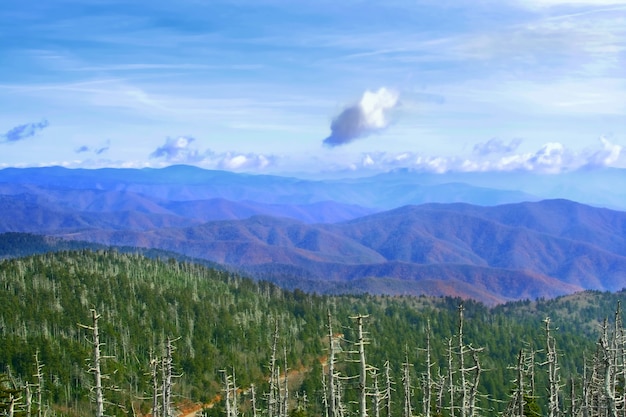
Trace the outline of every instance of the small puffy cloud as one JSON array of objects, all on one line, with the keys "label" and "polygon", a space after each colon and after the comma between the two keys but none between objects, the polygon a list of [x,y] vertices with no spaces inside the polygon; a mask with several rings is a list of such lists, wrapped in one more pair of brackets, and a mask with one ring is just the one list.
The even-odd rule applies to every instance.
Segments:
[{"label": "small puffy cloud", "polygon": [[166,140],[165,144],[159,147],[150,154],[150,158],[156,159],[163,158],[168,162],[179,163],[194,163],[202,161],[204,157],[197,149],[192,146],[192,143],[196,140],[192,137],[184,136],[173,138],[169,136]]},{"label": "small puffy cloud", "polygon": [[555,173],[560,171],[563,168],[569,164],[566,163],[572,160],[570,153],[568,152],[563,144],[556,142],[552,142],[545,144],[531,157],[525,162],[531,170],[549,172]]},{"label": "small puffy cloud", "polygon": [[488,141],[474,145],[473,152],[478,155],[485,156],[495,154],[506,154],[514,151],[518,148],[522,141],[521,139],[515,139],[511,140],[508,144],[502,140],[497,138],[493,138]]},{"label": "small puffy cloud", "polygon": [[35,123],[22,124],[11,129],[3,135],[0,135],[0,143],[11,143],[20,141],[26,139],[35,135],[49,125],[49,121],[45,120]]},{"label": "small puffy cloud", "polygon": [[588,166],[609,166],[618,161],[623,149],[624,148],[620,145],[612,143],[605,137],[600,137],[599,139],[602,145],[602,149],[594,151],[592,151],[588,159]]},{"label": "small puffy cloud", "polygon": [[341,113],[334,118],[331,124],[331,135],[324,140],[324,144],[331,147],[343,145],[380,131],[388,126],[389,122],[388,114],[398,103],[398,94],[386,88],[383,87],[374,92],[366,91],[357,103],[344,109]]},{"label": "small puffy cloud", "polygon": [[257,169],[261,170],[269,166],[272,162],[272,158],[263,155],[251,154],[237,154],[227,153],[220,156],[218,166],[220,169],[233,170]]}]

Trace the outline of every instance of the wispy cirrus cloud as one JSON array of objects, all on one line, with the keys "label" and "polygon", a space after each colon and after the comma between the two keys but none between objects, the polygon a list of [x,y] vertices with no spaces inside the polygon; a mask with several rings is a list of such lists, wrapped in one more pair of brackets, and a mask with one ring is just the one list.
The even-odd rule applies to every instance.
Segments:
[{"label": "wispy cirrus cloud", "polygon": [[509,153],[514,151],[518,148],[522,141],[521,139],[517,138],[512,140],[508,143],[506,143],[502,140],[498,138],[493,138],[486,142],[475,144],[473,148],[473,152],[478,155],[483,156],[494,154],[502,154]]},{"label": "wispy cirrus cloud", "polygon": [[4,134],[0,136],[0,143],[12,143],[20,141],[34,136],[40,131],[48,127],[49,123],[46,119],[39,122],[23,124],[12,128]]},{"label": "wispy cirrus cloud", "polygon": [[101,155],[108,151],[110,148],[110,140],[107,140],[105,144],[101,146],[95,147],[91,147],[87,145],[83,145],[76,148],[75,149],[75,153],[93,153],[96,155]]},{"label": "wispy cirrus cloud", "polygon": [[518,4],[522,6],[536,8],[547,8],[560,6],[581,7],[600,7],[613,6],[626,5],[626,0],[518,0]]}]

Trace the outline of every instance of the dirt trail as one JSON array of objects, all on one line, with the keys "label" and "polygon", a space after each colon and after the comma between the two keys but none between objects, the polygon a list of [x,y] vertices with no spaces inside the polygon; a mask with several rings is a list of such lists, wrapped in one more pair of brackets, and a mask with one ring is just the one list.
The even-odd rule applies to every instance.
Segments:
[{"label": "dirt trail", "polygon": [[201,404],[197,404],[190,407],[187,407],[182,410],[181,411],[180,409],[181,413],[179,417],[196,417],[197,413],[199,413],[205,406]]}]

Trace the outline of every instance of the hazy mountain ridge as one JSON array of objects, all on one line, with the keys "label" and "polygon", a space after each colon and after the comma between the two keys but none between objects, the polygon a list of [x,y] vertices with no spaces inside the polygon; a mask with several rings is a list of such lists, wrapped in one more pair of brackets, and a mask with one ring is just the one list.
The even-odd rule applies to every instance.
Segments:
[{"label": "hazy mountain ridge", "polygon": [[[142,230],[164,227],[182,227],[209,221],[232,219],[243,219],[258,215],[263,215],[292,218],[309,223],[327,222],[331,223],[362,216],[376,211],[363,207],[326,201],[308,204],[271,204],[249,201],[231,201],[219,198],[189,201],[172,201],[149,197],[129,191],[78,190],[74,189],[51,188],[47,189],[40,186],[29,186],[0,184],[0,203],[10,223],[0,227],[0,231],[31,231],[46,230],[49,223],[62,222],[67,223],[69,228],[79,229],[90,222],[97,222],[97,228]],[[104,224],[106,217],[110,217],[109,224]],[[28,211],[30,216],[23,217]]]},{"label": "hazy mountain ridge", "polygon": [[[60,167],[0,170],[0,232],[27,232],[47,234],[108,245],[162,249],[240,269],[291,288],[299,286],[312,291],[333,292],[353,291],[398,294],[460,295],[492,303],[523,298],[552,297],[583,289],[618,290],[626,286],[626,213],[558,199],[530,202],[509,202],[527,194],[455,183],[436,183],[444,179],[422,174],[399,171],[366,179],[311,181],[285,177],[248,175],[179,166],[162,169],[135,169],[71,170]],[[422,198],[439,200],[449,201],[404,206],[381,212],[381,200],[390,205]],[[474,200],[507,202],[493,206],[455,202],[467,192]],[[354,200],[370,204],[359,205],[342,202]]]},{"label": "hazy mountain ridge", "polygon": [[393,208],[404,205],[436,201],[441,202],[465,202],[482,205],[489,205],[540,199],[527,193],[509,189],[501,189],[470,185],[456,180],[433,183],[432,179],[419,175],[398,173],[366,178],[326,180],[307,180],[280,176],[238,174],[222,171],[213,171],[187,166],[172,166],[162,169],[67,169],[59,167],[29,168],[7,168],[0,171],[0,190],[4,184],[16,184],[48,188],[123,191],[163,200],[181,201],[204,200],[219,198],[234,201],[253,201],[268,204],[307,204],[331,201],[342,204],[362,206],[380,210]]},{"label": "hazy mountain ridge", "polygon": [[[238,267],[270,277],[274,269],[281,270],[281,265],[291,265],[298,274],[312,281],[351,281],[366,278],[376,278],[415,283],[409,289],[405,283],[399,286],[403,290],[389,292],[436,295],[466,295],[490,303],[522,298],[551,297],[583,289],[616,290],[626,287],[626,257],[622,253],[624,242],[620,231],[626,223],[626,213],[581,206],[577,203],[561,200],[483,208],[463,205],[435,205],[409,206],[336,224],[307,224],[290,219],[257,216],[244,220],[230,220],[211,222],[191,227],[158,229],[147,231],[86,231],[60,235],[70,238],[96,242],[101,244],[159,248]],[[542,230],[543,220],[529,221],[529,228],[514,213],[536,212],[539,218],[543,209],[549,219],[557,209],[566,213],[585,212],[584,221],[578,215],[564,216],[565,221],[551,230]],[[594,237],[594,229],[607,231],[614,227],[615,236]],[[443,289],[454,287],[453,294]],[[372,291],[374,287],[357,290]]]}]

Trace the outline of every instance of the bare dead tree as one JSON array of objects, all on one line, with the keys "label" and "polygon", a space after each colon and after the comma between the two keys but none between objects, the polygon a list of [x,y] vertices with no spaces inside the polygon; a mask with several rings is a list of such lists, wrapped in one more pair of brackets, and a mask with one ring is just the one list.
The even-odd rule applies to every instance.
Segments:
[{"label": "bare dead tree", "polygon": [[436,407],[435,411],[436,415],[443,415],[444,405],[447,377],[439,372],[438,377],[435,385],[437,390],[436,399]]},{"label": "bare dead tree", "polygon": [[159,388],[159,359],[155,357],[151,357],[149,365],[150,365],[150,377],[152,385],[152,417],[160,417],[160,410],[159,399],[160,395]]},{"label": "bare dead tree", "polygon": [[482,370],[479,359],[478,353],[482,351],[482,348],[474,348],[470,345],[469,347],[474,364],[472,367],[466,369],[466,371],[473,372],[473,379],[469,388],[468,397],[466,401],[467,405],[467,413],[466,415],[471,417],[475,416],[477,408],[476,403],[481,374]]},{"label": "bare dead tree", "polygon": [[447,382],[449,398],[449,409],[450,417],[455,417],[455,395],[456,393],[454,377],[454,352],[452,346],[452,338],[448,338],[448,343],[447,353],[448,361],[448,377]]},{"label": "bare dead tree", "polygon": [[569,380],[570,392],[570,406],[569,415],[572,416],[576,416],[577,414],[577,405],[576,398],[575,385],[575,381],[573,376],[570,376]]},{"label": "bare dead tree", "polygon": [[282,402],[281,400],[282,406],[282,417],[287,417],[288,413],[289,392],[288,383],[288,374],[289,370],[287,364],[287,348],[285,344],[283,351],[284,355],[284,370],[283,379]]},{"label": "bare dead tree", "polygon": [[385,417],[391,417],[392,401],[392,393],[393,389],[392,386],[393,382],[390,375],[391,373],[390,362],[387,360],[385,363],[385,391],[384,395],[385,403]]},{"label": "bare dead tree", "polygon": [[346,407],[343,400],[343,391],[342,378],[336,376],[335,380],[336,384],[335,392],[336,394],[336,407],[337,417],[346,417],[347,413]]},{"label": "bare dead tree", "polygon": [[[626,337],[624,329],[622,317],[621,302],[618,300],[614,317],[614,335],[613,339],[614,359],[615,372],[614,373],[614,390],[616,393],[616,410],[622,410],[621,417],[626,416],[626,387],[624,381],[626,381]],[[616,392],[621,392],[621,393],[618,397]]]},{"label": "bare dead tree", "polygon": [[104,398],[102,381],[104,377],[101,370],[101,361],[107,357],[102,356],[100,349],[104,344],[100,342],[100,339],[98,325],[98,321],[102,315],[97,314],[96,309],[91,309],[92,317],[92,326],[77,324],[81,327],[91,331],[92,333],[92,339],[90,343],[93,345],[92,356],[93,354],[91,366],[89,371],[94,375],[94,382],[93,393],[94,391],[96,409],[95,412],[95,417],[104,417],[104,406],[105,402]]},{"label": "bare dead tree", "polygon": [[30,389],[31,385],[27,383],[25,386],[25,392],[26,400],[25,398],[26,406],[26,415],[27,417],[31,417],[32,415],[32,393]]},{"label": "bare dead tree", "polygon": [[468,398],[465,366],[464,355],[465,348],[463,338],[464,312],[464,308],[462,304],[458,308],[458,313],[459,317],[458,322],[458,347],[459,369],[460,382],[459,385],[461,391],[460,412],[460,417],[468,417],[467,413],[468,409],[467,398]]},{"label": "bare dead tree", "polygon": [[226,370],[220,370],[221,373],[223,373],[224,381],[224,391],[225,397],[224,395],[225,401],[226,417],[232,417],[231,404],[231,379],[229,375],[227,374]]},{"label": "bare dead tree", "polygon": [[546,340],[546,361],[543,365],[547,365],[548,377],[548,409],[549,417],[557,417],[560,415],[559,396],[561,387],[558,360],[558,355],[556,349],[556,343],[552,333],[551,322],[549,317],[543,320],[545,324]]},{"label": "bare dead tree", "polygon": [[168,336],[165,346],[165,354],[161,361],[163,382],[162,383],[162,417],[172,417],[174,413],[172,402],[174,379],[179,378],[183,375],[175,375],[173,372],[173,353],[175,350],[174,342],[180,338],[172,339]]},{"label": "bare dead tree", "polygon": [[[39,356],[39,352],[37,351],[34,356],[35,360],[36,372],[37,373],[33,376],[37,378],[36,392],[37,400],[37,413],[38,417],[43,417],[44,411],[43,399],[44,383],[44,377],[43,370],[44,364],[40,363]],[[27,401],[28,407],[27,413],[30,417],[31,412],[30,405],[31,401],[30,397],[30,393],[27,393]],[[28,383],[27,386],[28,389]]]},{"label": "bare dead tree", "polygon": [[224,387],[223,389],[224,393],[226,413],[226,417],[238,417],[238,412],[237,387],[236,385],[234,371],[232,375],[228,375],[226,370],[219,370],[223,374],[224,382]]},{"label": "bare dead tree", "polygon": [[251,384],[250,388],[251,396],[251,397],[252,417],[257,417],[258,409],[257,411],[256,398],[256,391],[255,384]]},{"label": "bare dead tree", "polygon": [[234,369],[233,368],[232,381],[232,399],[233,403],[231,409],[232,413],[232,417],[238,417],[239,411],[239,405],[238,394],[239,388],[237,387],[236,380],[236,374]]},{"label": "bare dead tree", "polygon": [[380,405],[382,400],[382,396],[380,390],[378,380],[378,370],[374,369],[371,374],[371,378],[374,384],[372,395],[372,403],[373,417],[380,417]]},{"label": "bare dead tree", "polygon": [[526,392],[525,383],[525,365],[524,354],[523,350],[519,350],[518,359],[516,369],[517,378],[514,382],[516,387],[513,396],[513,398],[510,404],[513,412],[510,416],[520,417],[524,417],[524,410],[526,403],[525,398]]},{"label": "bare dead tree", "polygon": [[270,370],[269,385],[268,400],[267,409],[269,417],[275,417],[278,406],[278,375],[276,353],[278,337],[278,321],[276,318],[275,325],[275,329],[273,337],[272,350],[270,360]]},{"label": "bare dead tree", "polygon": [[614,351],[611,347],[608,339],[607,330],[607,324],[605,319],[603,335],[599,341],[602,357],[602,364],[604,373],[603,378],[603,393],[605,398],[607,417],[616,417],[617,415],[615,394],[614,387],[615,370]]},{"label": "bare dead tree", "polygon": [[365,339],[363,328],[363,319],[369,317],[367,316],[359,315],[351,318],[357,321],[357,339],[356,346],[358,350],[360,368],[358,388],[359,394],[359,413],[360,417],[367,417],[367,403],[366,399],[367,395],[367,367],[365,353],[365,346],[367,343]]},{"label": "bare dead tree", "polygon": [[426,342],[426,347],[424,350],[426,354],[425,363],[426,368],[422,377],[422,413],[424,417],[431,417],[431,402],[433,391],[432,366],[433,366],[431,354],[431,331],[430,320],[427,321]]},{"label": "bare dead tree", "polygon": [[586,358],[583,367],[582,393],[580,408],[583,417],[589,417],[589,413],[591,405],[591,397],[590,392],[591,392],[589,380],[587,374],[588,368],[587,361]]},{"label": "bare dead tree", "polygon": [[324,417],[329,417],[330,408],[329,393],[328,395],[329,389],[326,380],[326,372],[322,367],[321,375],[322,391],[322,400],[324,411]]},{"label": "bare dead tree", "polygon": [[412,392],[410,373],[410,367],[411,365],[408,360],[408,352],[405,351],[405,361],[403,364],[403,372],[402,377],[404,397],[404,402],[403,417],[412,417],[413,413],[411,401],[411,390]]},{"label": "bare dead tree", "polygon": [[334,365],[335,365],[336,346],[333,332],[331,311],[327,309],[327,319],[329,352],[328,359],[328,385],[327,408],[327,413],[328,417],[336,417],[336,407],[337,409],[334,377],[335,371]]}]

